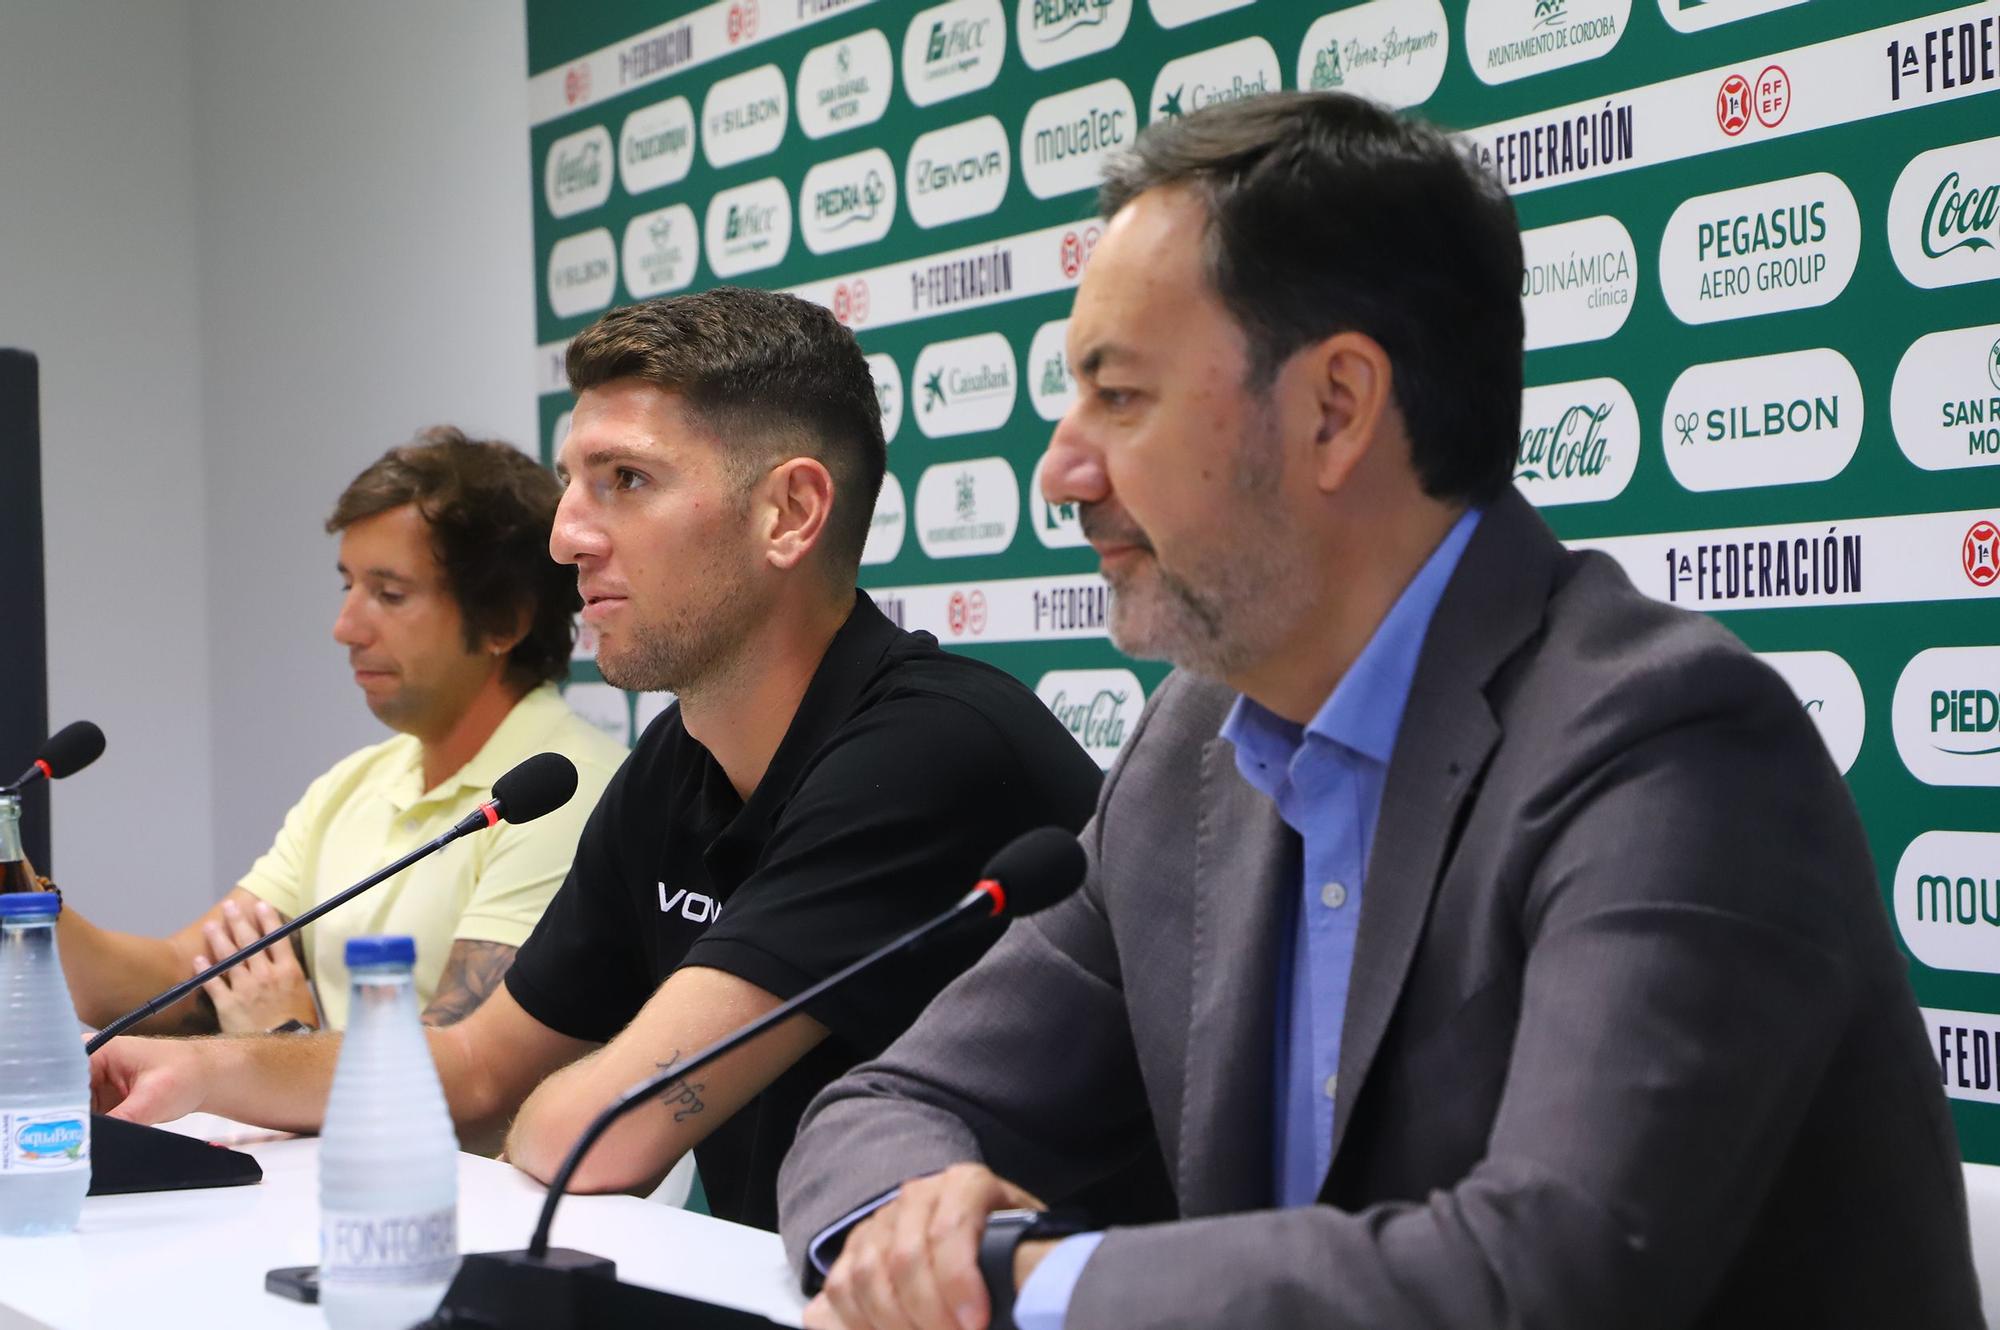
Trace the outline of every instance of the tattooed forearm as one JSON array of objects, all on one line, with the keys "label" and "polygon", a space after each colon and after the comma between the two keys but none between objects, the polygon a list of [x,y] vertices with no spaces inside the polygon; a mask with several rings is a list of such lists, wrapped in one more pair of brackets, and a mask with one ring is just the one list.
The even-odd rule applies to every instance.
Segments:
[{"label": "tattooed forearm", "polygon": [[470,1015],[500,983],[518,949],[504,944],[460,939],[454,942],[434,997],[423,1013],[423,1023],[438,1027],[452,1025]]},{"label": "tattooed forearm", "polygon": [[[706,1106],[700,1097],[706,1083],[690,1083],[684,1078],[678,1078],[666,1085],[660,1093],[661,1102],[673,1110],[673,1121],[679,1123],[703,1111]],[[656,1069],[663,1071],[680,1061],[681,1053],[677,1050],[666,1059],[655,1063]]]}]

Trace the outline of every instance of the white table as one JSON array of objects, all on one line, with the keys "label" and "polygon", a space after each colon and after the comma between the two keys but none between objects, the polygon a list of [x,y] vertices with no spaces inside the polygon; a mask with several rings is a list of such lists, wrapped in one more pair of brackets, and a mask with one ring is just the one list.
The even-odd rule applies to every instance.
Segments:
[{"label": "white table", "polygon": [[[264,1274],[272,1267],[312,1264],[317,1260],[317,1139],[269,1133],[203,1114],[170,1125],[176,1130],[244,1150],[257,1158],[265,1174],[262,1184],[246,1187],[88,1198],[77,1233],[53,1237],[0,1238],[0,1330],[39,1323],[61,1330],[245,1326],[320,1326],[320,1311],[264,1292]],[[570,1196],[558,1210],[551,1242],[613,1259],[623,1280],[757,1312],[782,1324],[797,1326],[804,1301],[786,1267],[777,1235],[627,1196]],[[462,1252],[526,1247],[544,1195],[543,1187],[512,1167],[483,1157],[459,1155],[459,1238]]]}]

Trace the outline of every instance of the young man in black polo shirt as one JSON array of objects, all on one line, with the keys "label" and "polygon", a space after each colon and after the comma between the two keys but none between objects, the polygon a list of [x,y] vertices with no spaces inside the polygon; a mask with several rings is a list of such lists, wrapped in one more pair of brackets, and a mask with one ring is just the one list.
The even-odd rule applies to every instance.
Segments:
[{"label": "young man in black polo shirt", "polygon": [[[602,673],[612,684],[678,694],[613,779],[586,826],[571,873],[496,993],[464,1022],[428,1033],[453,1116],[469,1140],[511,1121],[507,1157],[546,1181],[585,1124],[626,1088],[762,1013],[957,900],[993,851],[1019,833],[1051,822],[1080,829],[1094,805],[1098,770],[1029,691],[1006,675],[894,627],[854,583],[884,464],[879,408],[859,346],[823,309],[781,294],[721,288],[613,311],[571,343],[567,369],[578,400],[558,464],[567,485],[551,539],[552,554],[575,566]],[[644,1189],[695,1147],[714,1211],[725,1218],[773,1227],[775,1174],[808,1099],[843,1069],[882,1050],[997,934],[992,926],[908,956],[715,1063],[609,1131],[574,1180],[580,1190]],[[96,1107],[145,1122],[201,1109],[283,1129],[316,1130],[332,1074],[337,1036],[185,1042],[114,1040],[92,1061]]]}]

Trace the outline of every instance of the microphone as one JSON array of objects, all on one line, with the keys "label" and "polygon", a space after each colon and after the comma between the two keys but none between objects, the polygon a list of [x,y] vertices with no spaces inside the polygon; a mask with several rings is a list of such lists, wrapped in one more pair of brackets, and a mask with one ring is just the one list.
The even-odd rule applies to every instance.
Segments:
[{"label": "microphone", "polygon": [[767,1319],[654,1290],[641,1290],[616,1282],[614,1263],[576,1250],[548,1248],[554,1212],[581,1161],[610,1126],[663,1089],[786,1020],[808,1004],[889,957],[905,951],[969,918],[1024,917],[1056,905],[1080,885],[1088,868],[1085,853],[1073,833],[1053,825],[1022,834],[991,857],[976,884],[951,907],[822,980],[762,1016],[622,1093],[584,1128],[552,1179],[530,1243],[525,1251],[468,1254],[430,1325],[478,1327],[536,1326],[551,1330],[600,1323],[587,1314],[612,1308],[632,1310],[647,1302],[656,1314],[672,1309],[679,1318],[658,1322],[693,1327],[769,1326]]},{"label": "microphone", "polygon": [[106,746],[105,737],[100,727],[90,721],[76,721],[67,725],[46,739],[37,755],[22,775],[9,785],[0,788],[0,793],[14,793],[40,779],[62,779],[88,766],[101,756]]},{"label": "microphone", "polygon": [[446,831],[345,890],[302,913],[103,1027],[86,1044],[86,1053],[92,1053],[129,1028],[187,996],[209,980],[285,938],[335,908],[463,836],[505,822],[516,824],[528,822],[560,807],[574,795],[578,777],[572,762],[558,753],[544,752],[526,759],[495,781],[491,798]]}]

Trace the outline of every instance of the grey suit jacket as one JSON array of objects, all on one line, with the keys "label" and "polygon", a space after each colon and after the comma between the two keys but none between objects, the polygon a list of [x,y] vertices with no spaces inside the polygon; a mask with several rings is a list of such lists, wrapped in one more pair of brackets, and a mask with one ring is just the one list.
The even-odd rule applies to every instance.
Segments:
[{"label": "grey suit jacket", "polygon": [[1181,1219],[1110,1231],[1078,1283],[1068,1327],[1169,1327],[1972,1327],[1979,1324],[1955,1136],[1850,796],[1799,705],[1780,680],[1714,622],[1646,600],[1606,558],[1567,552],[1512,493],[1489,509],[1444,595],[1425,641],[1386,782],[1367,878],[1340,1061],[1331,1167],[1318,1206],[1272,1210],[1273,1036],[1278,961],[1299,883],[1299,845],[1217,736],[1231,694],[1177,675],[1162,685],[1107,783],[1084,839],[1093,869],[1075,898],[1014,928],[885,1054],[821,1093],[780,1176],[782,1231],[802,1274],[807,1241],[858,1205],[909,1178],[975,1159],[1047,1198],[1067,1195],[1149,1148],[1165,1157]]}]

